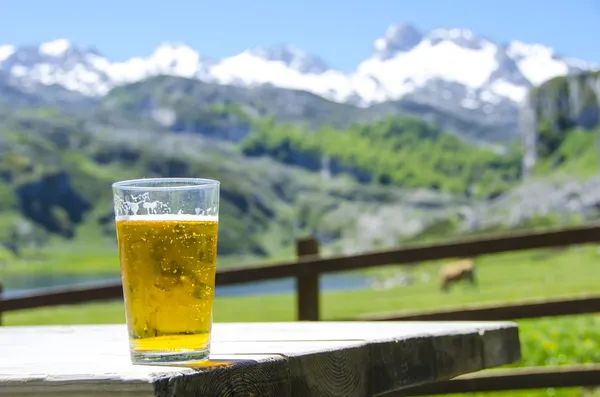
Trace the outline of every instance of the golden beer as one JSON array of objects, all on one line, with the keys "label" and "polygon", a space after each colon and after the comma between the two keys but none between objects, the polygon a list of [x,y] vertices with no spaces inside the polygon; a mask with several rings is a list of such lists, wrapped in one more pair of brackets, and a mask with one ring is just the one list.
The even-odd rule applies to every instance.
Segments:
[{"label": "golden beer", "polygon": [[131,347],[133,357],[138,353],[144,357],[159,355],[164,357],[175,356],[179,353],[196,352],[202,359],[202,352],[208,354],[211,331],[216,265],[218,220],[205,217],[167,215],[151,215],[147,216],[117,217],[116,226],[123,283],[126,313]]}]

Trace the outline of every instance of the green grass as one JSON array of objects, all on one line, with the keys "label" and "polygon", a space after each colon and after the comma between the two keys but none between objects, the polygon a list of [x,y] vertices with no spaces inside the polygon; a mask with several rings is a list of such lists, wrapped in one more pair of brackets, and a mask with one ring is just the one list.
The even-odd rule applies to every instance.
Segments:
[{"label": "green grass", "polygon": [[560,134],[561,144],[552,154],[542,159],[535,167],[535,174],[542,177],[551,174],[554,178],[585,179],[594,176],[598,171],[600,160],[598,153],[597,146],[598,135],[600,130],[589,131],[583,130],[575,129],[566,133]]},{"label": "green grass", "polygon": [[600,315],[599,314],[582,315],[523,320],[519,322],[522,353],[523,359],[518,363],[510,366],[530,366],[553,365],[584,364],[600,363]]},{"label": "green grass", "polygon": [[465,396],[474,397],[596,397],[600,396],[600,390],[596,389],[565,388],[557,389],[553,388],[549,388],[545,389],[519,390],[500,392],[474,393],[456,394],[448,394],[443,397],[467,397]]}]

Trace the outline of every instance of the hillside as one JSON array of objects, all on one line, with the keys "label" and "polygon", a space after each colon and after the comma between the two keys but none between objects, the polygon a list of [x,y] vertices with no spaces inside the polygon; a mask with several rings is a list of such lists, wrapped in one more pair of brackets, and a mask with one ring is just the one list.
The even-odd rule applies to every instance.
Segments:
[{"label": "hillside", "polygon": [[[78,109],[56,102],[56,108],[33,109],[26,95],[21,104],[0,105],[0,219],[0,262],[19,263],[54,257],[58,248],[76,245],[88,249],[114,250],[114,231],[110,185],[114,180],[161,176],[214,177],[222,182],[221,230],[219,245],[220,258],[275,257],[290,256],[294,238],[310,234],[318,237],[327,253],[359,251],[462,234],[518,227],[569,222],[596,216],[600,201],[600,180],[592,178],[598,157],[593,144],[596,135],[575,119],[558,129],[543,129],[552,113],[536,112],[535,140],[547,150],[536,152],[535,180],[522,183],[522,150],[516,145],[502,148],[473,145],[464,140],[464,131],[447,129],[402,112],[395,116],[368,113],[373,111],[328,101],[313,94],[263,86],[252,88],[216,85],[178,77],[161,76],[117,88],[113,92]],[[560,176],[581,173],[581,183]],[[532,98],[552,86],[552,82],[533,91]],[[64,93],[60,87],[46,87],[50,99],[53,90]],[[557,95],[556,106],[564,106]]]},{"label": "hillside", "polygon": [[483,228],[503,222],[510,225],[517,225],[536,217],[554,218],[551,223],[564,223],[597,220],[600,213],[600,177],[598,173],[600,166],[600,72],[587,72],[574,75],[554,78],[531,90],[521,113],[521,138],[523,145],[522,165],[524,180],[502,196],[485,205],[478,206],[471,215],[474,223]]},{"label": "hillside", "polygon": [[[0,209],[0,240],[5,249],[18,256],[41,249],[56,239],[79,239],[91,235],[109,242],[114,239],[114,230],[110,184],[117,180],[141,177],[176,176],[216,178],[222,182],[221,223],[219,249],[222,255],[274,256],[290,248],[295,237],[308,234],[316,235],[335,249],[365,249],[378,240],[390,245],[397,244],[403,237],[421,229],[431,222],[455,212],[456,204],[466,201],[441,192],[395,189],[359,184],[347,178],[328,178],[269,160],[247,158],[235,146],[196,135],[90,127],[85,122],[50,111],[29,111],[11,115],[0,127],[0,193],[2,197]],[[378,232],[366,232],[361,224],[372,221],[381,222],[381,214],[391,212],[399,222],[381,226]]]},{"label": "hillside", "polygon": [[[590,132],[600,125],[600,72],[589,72],[579,74],[554,78],[531,90],[521,113],[521,135],[524,146],[524,168],[527,174],[532,171],[540,159],[554,158],[554,166],[560,165],[565,159],[561,157],[559,150],[569,137],[569,133],[577,128],[581,132],[586,131]],[[588,144],[593,144],[594,139],[581,137]],[[575,141],[571,145],[578,145]]]},{"label": "hillside", "polygon": [[426,188],[460,195],[484,198],[501,194],[520,179],[520,153],[516,148],[504,154],[498,154],[488,149],[474,147],[464,143],[454,136],[418,119],[412,118],[387,118],[370,124],[354,124],[343,130],[338,130],[325,126],[311,133],[301,128],[283,124],[276,125],[272,120],[257,124],[257,129],[242,142],[242,151],[249,156],[268,156],[284,163],[298,166],[314,171],[324,171],[334,175],[343,174],[353,175],[359,182],[398,186],[406,188]]},{"label": "hillside", "polygon": [[[0,110],[0,181],[2,232],[0,242],[14,253],[27,246],[43,246],[51,238],[77,239],[81,230],[101,230],[106,239],[114,238],[110,183],[119,179],[159,176],[197,176],[217,178],[223,182],[221,253],[227,255],[277,256],[298,235],[314,234],[333,250],[368,249],[378,245],[396,245],[432,228],[442,227],[447,233],[506,225],[514,217],[496,215],[519,208],[519,223],[544,213],[545,197],[532,200],[526,185],[521,184],[521,155],[517,146],[502,152],[466,144],[454,134],[412,117],[385,117],[370,123],[347,122],[344,128],[325,123],[311,126],[293,121],[294,113],[282,107],[279,120],[264,110],[263,103],[278,104],[277,97],[264,96],[261,102],[237,102],[238,88],[223,88],[181,78],[160,77],[116,89],[99,103],[96,114],[84,113],[78,117],[53,110]],[[562,131],[566,139],[537,165],[538,175],[554,175],[558,170],[589,169],[596,159],[588,131]],[[192,105],[198,96],[212,100],[210,106],[197,108]],[[565,211],[567,199],[560,199],[554,211]],[[292,93],[260,88],[259,92]]]}]

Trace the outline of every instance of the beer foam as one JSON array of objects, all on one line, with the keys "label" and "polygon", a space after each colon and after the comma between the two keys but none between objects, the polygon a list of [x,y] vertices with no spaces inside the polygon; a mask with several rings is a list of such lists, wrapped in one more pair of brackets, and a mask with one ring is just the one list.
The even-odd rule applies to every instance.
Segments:
[{"label": "beer foam", "polygon": [[120,215],[115,217],[115,221],[197,221],[207,221],[218,222],[218,216],[210,215],[181,214],[180,214],[142,214],[138,215]]}]

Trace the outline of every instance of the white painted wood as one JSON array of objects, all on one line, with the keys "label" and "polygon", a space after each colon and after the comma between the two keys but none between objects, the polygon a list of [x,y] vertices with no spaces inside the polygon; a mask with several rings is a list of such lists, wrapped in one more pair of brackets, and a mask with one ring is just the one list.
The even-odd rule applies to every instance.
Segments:
[{"label": "white painted wood", "polygon": [[269,341],[286,340],[303,341],[344,340],[366,340],[373,341],[381,339],[397,338],[402,339],[411,337],[428,335],[432,336],[465,333],[471,333],[475,330],[482,334],[486,332],[515,326],[513,322],[360,322],[341,321],[337,322],[318,323],[312,322],[282,322],[260,323],[214,323],[213,341]]},{"label": "white painted wood", "polygon": [[237,395],[294,396],[307,397],[325,395],[352,397],[363,397],[425,382],[429,382],[512,362],[520,357],[516,325],[512,323],[436,322],[297,322],[293,323],[235,323],[214,325],[211,360],[195,366],[135,366],[130,363],[126,327],[122,325],[22,327],[0,327],[0,396],[84,396],[88,397],[147,396]]}]

